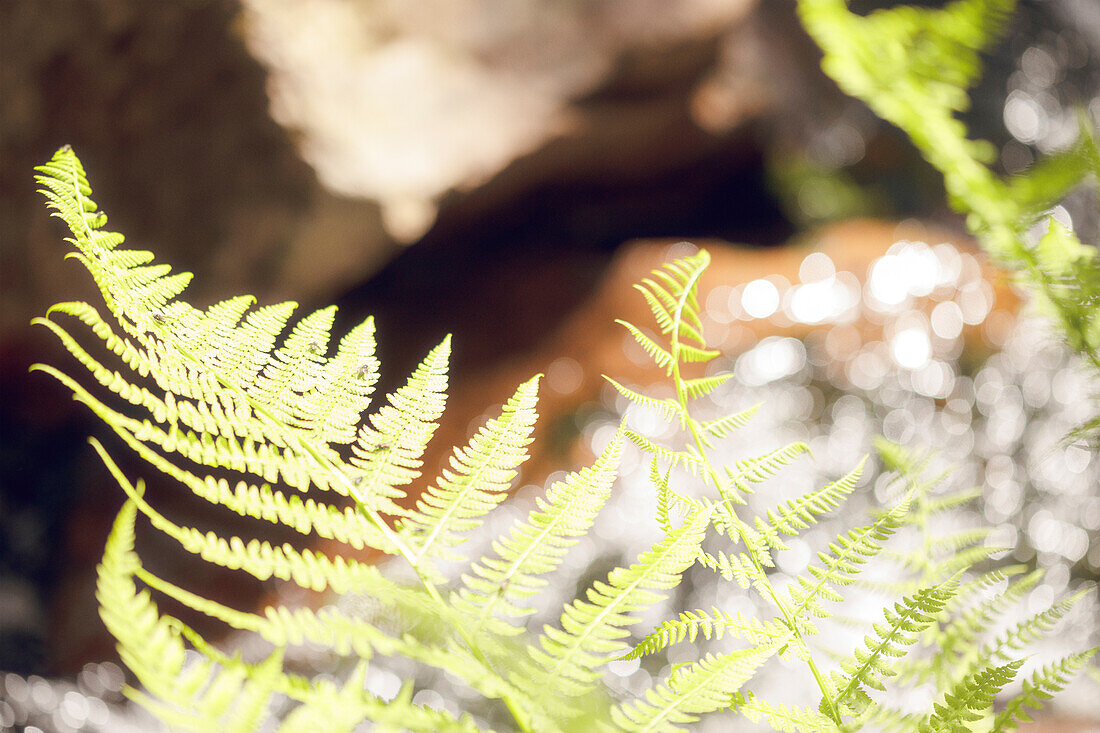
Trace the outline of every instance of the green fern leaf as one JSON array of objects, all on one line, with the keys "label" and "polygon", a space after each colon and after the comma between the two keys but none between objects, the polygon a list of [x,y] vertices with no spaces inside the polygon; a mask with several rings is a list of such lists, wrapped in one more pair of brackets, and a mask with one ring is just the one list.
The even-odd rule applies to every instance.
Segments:
[{"label": "green fern leaf", "polygon": [[817,601],[818,596],[837,603],[844,598],[834,587],[850,584],[859,572],[861,566],[881,550],[883,541],[895,531],[909,511],[909,501],[904,501],[872,523],[840,534],[829,546],[830,553],[819,552],[821,566],[811,565],[808,571],[810,576],[801,575],[788,587],[788,594],[794,606],[792,613],[796,619],[805,612],[823,618],[830,614]]},{"label": "green fern leaf", "polygon": [[729,707],[731,698],[755,673],[761,664],[771,655],[772,651],[766,648],[737,651],[716,656],[711,655],[673,671],[663,683],[646,691],[643,698],[621,704],[611,710],[612,720],[624,731],[680,731],[684,729],[678,726],[697,722],[700,715]]},{"label": "green fern leaf", "polygon": [[735,694],[736,709],[754,723],[766,718],[773,729],[787,733],[822,733],[836,731],[837,725],[830,718],[811,708],[801,707],[793,707],[783,704],[772,704],[751,693]]},{"label": "green fern leaf", "polygon": [[994,698],[999,691],[1012,681],[1024,660],[1016,660],[1000,666],[988,665],[959,680],[940,702],[933,704],[933,710],[918,726],[919,733],[943,733],[971,729],[968,724],[982,719],[988,715]]},{"label": "green fern leaf", "polygon": [[696,399],[707,395],[714,391],[734,376],[732,372],[719,375],[683,380],[683,386],[689,398]]},{"label": "green fern leaf", "polygon": [[635,340],[651,358],[657,366],[664,369],[670,374],[674,363],[672,355],[631,323],[617,319],[616,322],[622,325],[628,330]]},{"label": "green fern leaf", "polygon": [[570,475],[550,488],[545,499],[536,499],[537,506],[526,519],[517,523],[508,536],[495,541],[493,546],[497,556],[483,558],[472,566],[471,573],[463,576],[464,586],[458,593],[454,606],[499,634],[512,635],[522,631],[509,621],[498,617],[523,618],[534,611],[520,604],[541,589],[548,582],[541,577],[554,570],[561,562],[567,550],[586,534],[607,499],[616,475],[622,448],[622,439],[616,436],[593,465]]},{"label": "green fern leaf", "polygon": [[641,407],[650,409],[660,416],[667,422],[680,421],[682,425],[687,416],[674,400],[650,397],[637,392],[604,375],[604,379],[620,394],[632,403]]},{"label": "green fern leaf", "polygon": [[[847,677],[837,674],[833,680],[837,692],[833,700],[836,707],[846,707],[856,714],[860,714],[873,704],[863,688],[868,687],[879,690],[885,689],[881,681],[883,677],[893,675],[894,671],[886,658],[902,657],[908,648],[917,642],[921,631],[930,625],[958,590],[959,584],[957,578],[933,587],[925,589],[895,604],[893,609],[885,609],[883,621],[874,625],[875,636],[865,638],[865,650],[856,650],[853,655],[840,664]],[[828,707],[823,699],[820,711],[827,713]]]},{"label": "green fern leaf", "polygon": [[630,429],[623,429],[622,433],[624,437],[644,452],[666,461],[672,466],[681,465],[695,476],[703,469],[703,461],[689,448],[680,451],[676,451],[658,444]]},{"label": "green fern leaf", "polygon": [[417,511],[402,520],[399,531],[412,547],[416,558],[442,557],[457,560],[459,555],[448,549],[462,541],[461,534],[469,532],[481,524],[483,516],[504,499],[521,463],[529,456],[526,449],[536,417],[538,376],[521,385],[504,406],[501,415],[480,428],[465,448],[455,448],[450,465],[417,502]]},{"label": "green fern leaf", "polygon": [[1021,722],[1032,722],[1025,708],[1039,709],[1057,692],[1067,684],[1070,677],[1085,665],[1097,652],[1100,648],[1095,647],[1085,651],[1070,655],[1036,670],[1031,677],[1024,682],[1022,691],[1010,701],[997,715],[994,721],[993,732],[1015,730]]},{"label": "green fern leaf", "polygon": [[598,582],[587,591],[587,600],[577,600],[565,607],[560,620],[560,628],[546,627],[539,641],[541,649],[531,648],[532,657],[548,672],[550,681],[559,684],[564,692],[574,694],[587,690],[601,674],[594,670],[626,648],[622,639],[628,632],[623,628],[636,622],[633,615],[663,598],[662,591],[677,585],[682,572],[695,562],[709,519],[710,511],[700,511],[627,568],[619,568],[611,572],[606,582]]},{"label": "green fern leaf", "polygon": [[797,499],[788,501],[766,512],[767,522],[758,515],[755,519],[755,528],[760,537],[773,549],[782,550],[788,549],[779,537],[780,533],[790,536],[796,536],[802,531],[816,524],[819,517],[837,508],[854,489],[862,475],[866,457],[853,470],[839,480],[830,483],[818,490],[811,491]]},{"label": "green fern leaf", "polygon": [[677,619],[664,621],[642,640],[627,654],[619,658],[628,660],[655,653],[671,645],[682,642],[685,638],[693,643],[699,635],[706,639],[720,639],[728,634],[747,640],[757,647],[766,647],[789,637],[789,629],[774,621],[762,621],[754,617],[747,617],[739,612],[734,616],[715,607],[710,613],[700,610],[682,612]]},{"label": "green fern leaf", "polygon": [[702,430],[709,435],[718,438],[724,438],[734,431],[748,424],[757,413],[762,403],[758,403],[743,411],[701,423]]}]

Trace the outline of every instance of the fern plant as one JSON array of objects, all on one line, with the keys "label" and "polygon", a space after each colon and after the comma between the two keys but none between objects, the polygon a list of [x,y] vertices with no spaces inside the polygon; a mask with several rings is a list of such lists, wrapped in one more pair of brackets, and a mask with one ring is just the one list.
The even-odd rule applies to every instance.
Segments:
[{"label": "fern plant", "polygon": [[[605,730],[676,731],[710,713],[732,711],[782,730],[844,730],[867,726],[922,731],[961,729],[980,719],[987,729],[1006,730],[1036,707],[1093,653],[1084,652],[1037,671],[995,719],[990,704],[1022,666],[1016,650],[1045,631],[1080,596],[1074,596],[988,642],[977,632],[1016,598],[1031,576],[988,600],[970,601],[1011,572],[973,572],[991,553],[980,533],[924,540],[919,551],[898,556],[913,573],[912,583],[886,588],[901,599],[887,606],[863,645],[836,663],[814,645],[832,610],[899,531],[927,532],[927,517],[959,500],[934,497],[907,452],[891,448],[906,484],[894,504],[836,537],[801,576],[784,585],[773,570],[788,541],[841,506],[856,488],[863,464],[833,483],[762,512],[750,512],[749,498],[762,482],[809,450],[799,442],[750,460],[721,464],[721,441],[748,422],[754,410],[700,421],[691,403],[719,388],[727,376],[688,374],[718,356],[704,338],[696,291],[709,257],[705,252],[668,264],[638,285],[658,322],[655,336],[630,323],[625,326],[668,377],[675,398],[655,398],[613,381],[618,392],[677,426],[686,443],[675,447],[622,427],[593,464],[560,480],[480,558],[466,558],[462,542],[504,498],[525,455],[536,413],[538,377],[527,381],[426,486],[412,509],[403,500],[421,475],[422,455],[445,405],[449,340],[432,350],[401,388],[372,405],[379,368],[369,319],[330,347],[331,308],[315,311],[289,326],[293,303],[253,309],[250,297],[230,298],[201,311],[179,298],[190,277],[153,263],[151,252],[123,249],[123,236],[107,231],[78,157],[65,147],[38,171],[46,202],[70,229],[74,253],[101,289],[110,316],[83,302],[60,303],[37,321],[55,334],[99,386],[89,387],[53,366],[35,366],[63,383],[150,467],[212,504],[346,549],[322,553],[294,543],[230,537],[177,523],[146,501],[142,481],[129,479],[98,440],[91,443],[127,496],[107,542],[96,585],[102,618],[139,685],[129,693],[175,730],[349,731],[366,720],[385,730],[472,731],[486,721],[414,704],[411,680],[389,701],[364,691],[365,676],[376,659],[395,657],[449,673],[508,714],[505,724],[523,731]],[[531,630],[524,621],[570,547],[587,534],[610,492],[627,442],[649,454],[661,537],[629,565],[615,569],[561,609],[558,623]],[[258,579],[276,578],[318,592],[366,595],[381,611],[372,615],[325,608],[271,606],[258,612],[231,608],[159,577],[144,567],[134,544],[138,515],[190,554]],[[771,618],[752,618],[718,609],[686,611],[630,645],[631,628],[697,564],[758,594],[775,609]],[[726,635],[744,642],[734,651],[717,649],[673,670],[633,699],[618,699],[601,683],[607,661],[657,652],[683,639]],[[155,603],[160,595],[267,642],[271,654],[258,661],[222,651]],[[778,656],[806,664],[818,685],[819,699],[798,708],[770,701],[754,690],[757,671]],[[283,663],[287,650],[306,643],[352,660],[345,680],[306,676]],[[892,676],[939,687],[939,697],[923,715],[901,711],[872,696]],[[415,582],[400,582],[355,554],[367,549],[402,559]],[[442,561],[467,563],[467,572],[448,578]],[[87,346],[67,330],[81,323]],[[730,543],[726,549],[708,549],[707,538]]]},{"label": "fern plant", "polygon": [[[1100,150],[1097,146],[1093,120],[1081,112],[1078,139],[1070,148],[1041,160],[1021,175],[1002,178],[991,167],[997,152],[990,142],[970,139],[965,124],[955,116],[969,108],[968,89],[981,74],[980,53],[994,42],[1015,8],[1015,0],[956,0],[939,9],[903,5],[861,16],[849,11],[845,0],[799,0],[798,7],[804,26],[824,51],[822,67],[844,91],[864,101],[876,114],[906,132],[925,159],[943,175],[950,204],[966,216],[967,226],[994,260],[1017,273],[1019,280],[1060,327],[1067,341],[1100,375],[1100,256],[1095,247],[1083,245],[1075,233],[1048,216],[1049,209],[1077,185],[1100,176]],[[1099,416],[1076,431],[1074,435],[1100,438]],[[1046,219],[1045,233],[1037,243],[1029,240],[1028,231]]]}]

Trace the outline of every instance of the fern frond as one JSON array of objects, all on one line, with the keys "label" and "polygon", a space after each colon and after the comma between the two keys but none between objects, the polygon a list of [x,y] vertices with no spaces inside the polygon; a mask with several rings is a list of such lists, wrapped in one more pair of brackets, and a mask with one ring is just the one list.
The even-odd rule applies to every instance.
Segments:
[{"label": "fern frond", "polygon": [[333,558],[308,550],[298,551],[288,543],[275,547],[266,541],[252,540],[246,543],[236,536],[227,540],[212,531],[204,533],[197,529],[177,525],[158,512],[144,500],[141,481],[136,487],[130,483],[99,443],[93,439],[92,444],[109,470],[129,497],[157,529],[176,540],[185,550],[229,569],[240,569],[260,580],[265,580],[271,577],[292,581],[301,586],[319,592],[332,587],[336,592],[367,591],[378,592],[379,588],[388,584],[375,566],[337,555]]},{"label": "fern frond", "polygon": [[[987,629],[992,622],[1033,588],[1042,576],[1042,570],[1033,572],[1009,584],[1003,593],[997,594],[979,603],[960,609],[957,615],[938,633],[939,653],[936,658],[943,660],[943,664],[950,665],[956,662],[954,655],[972,648],[980,634]],[[989,584],[1000,581],[999,575],[993,574],[988,579]],[[973,588],[975,592],[983,587],[988,587],[985,582]]]},{"label": "fern frond", "polygon": [[522,631],[507,618],[523,618],[534,611],[520,604],[548,583],[543,577],[558,567],[568,549],[587,533],[607,499],[616,476],[622,448],[622,439],[616,435],[593,465],[570,475],[550,487],[545,498],[536,498],[536,507],[524,520],[517,523],[507,537],[503,537],[492,544],[497,556],[483,558],[472,566],[470,574],[463,574],[463,585],[454,601],[455,606],[499,634],[512,635]]},{"label": "fern frond", "polygon": [[777,704],[769,703],[751,692],[735,694],[736,709],[752,722],[756,723],[765,718],[773,729],[787,733],[822,733],[835,731],[837,726],[830,718],[811,708],[805,707],[792,707],[781,703]]},{"label": "fern frond", "polygon": [[681,465],[693,475],[697,475],[703,468],[703,462],[699,457],[690,447],[684,450],[677,451],[658,444],[633,430],[623,428],[622,433],[624,437],[644,452],[666,461],[672,466]]},{"label": "fern frond", "polygon": [[605,582],[597,582],[586,592],[587,600],[578,599],[564,608],[558,628],[547,626],[539,640],[541,649],[531,648],[532,657],[548,672],[550,681],[556,681],[565,693],[576,694],[590,688],[592,683],[601,674],[594,670],[626,648],[622,638],[629,633],[623,628],[636,622],[634,614],[664,598],[662,591],[675,586],[684,570],[695,562],[709,519],[710,511],[700,511],[641,556],[634,565],[613,570]]},{"label": "fern frond", "polygon": [[212,730],[253,730],[262,722],[267,700],[275,690],[277,681],[272,675],[280,663],[281,654],[277,651],[264,662],[251,668],[254,673],[250,677],[243,662],[231,659],[220,671],[209,659],[202,659],[187,667],[184,644],[175,632],[172,618],[160,616],[147,591],[138,591],[132,577],[140,568],[140,562],[133,550],[136,506],[127,501],[117,517],[109,537],[103,558],[97,570],[97,597],[103,622],[117,640],[120,657],[148,692],[127,691],[129,695],[178,730],[202,732]]},{"label": "fern frond", "polygon": [[1005,660],[1010,659],[1009,652],[1021,650],[1027,645],[1040,639],[1082,598],[1092,589],[1086,587],[1071,595],[1056,602],[1046,609],[1018,622],[998,636],[992,641],[978,648],[972,646],[966,649],[951,670],[955,679],[969,673],[979,665],[991,660],[1001,659]]},{"label": "fern frond", "polygon": [[866,456],[844,477],[828,484],[820,489],[809,492],[798,499],[790,500],[766,512],[767,521],[757,514],[754,521],[756,530],[760,537],[773,549],[782,550],[789,549],[779,538],[780,533],[790,536],[795,536],[817,523],[819,517],[837,508],[854,489],[861,477],[866,460]]},{"label": "fern frond", "polygon": [[[893,610],[886,608],[882,622],[874,624],[875,637],[865,637],[865,650],[856,649],[852,656],[841,663],[841,668],[848,676],[835,674],[833,682],[837,692],[833,700],[837,708],[847,708],[858,715],[874,704],[863,688],[884,689],[881,678],[895,674],[888,659],[904,656],[908,648],[918,641],[919,633],[931,624],[947,603],[957,592],[959,584],[956,578],[936,586],[925,589],[894,604]],[[823,699],[822,713],[829,712]]]},{"label": "fern frond", "polygon": [[671,423],[678,420],[682,425],[687,416],[676,401],[668,398],[655,398],[640,393],[621,384],[608,376],[604,375],[604,379],[620,394],[632,403],[641,407],[650,409],[660,416],[667,422]]},{"label": "fern frond", "polygon": [[449,335],[441,343],[431,350],[409,377],[406,384],[387,397],[385,404],[367,418],[366,422],[359,430],[350,461],[354,469],[352,482],[359,500],[367,502],[376,497],[395,499],[405,496],[404,487],[420,476],[421,457],[437,426],[437,421],[443,413],[446,401],[448,365],[451,347]]},{"label": "fern frond", "polygon": [[734,376],[732,372],[723,374],[683,380],[683,385],[686,393],[690,399],[697,399],[709,394],[718,388]]},{"label": "fern frond", "polygon": [[672,530],[671,511],[674,510],[682,516],[687,517],[700,511],[709,509],[715,505],[707,498],[697,499],[683,495],[670,488],[668,479],[672,469],[671,465],[665,475],[661,475],[658,466],[658,460],[655,455],[650,464],[649,478],[656,490],[657,507],[656,512],[656,520],[660,529],[666,534]]},{"label": "fern frond", "polygon": [[748,617],[739,612],[734,616],[715,607],[710,611],[698,610],[682,612],[677,619],[666,620],[660,624],[628,653],[619,658],[628,660],[655,653],[669,646],[682,642],[685,638],[693,643],[699,635],[706,639],[720,639],[729,634],[749,641],[756,647],[764,647],[787,638],[790,634],[789,629],[773,620],[763,621],[754,617]]},{"label": "fern frond", "polygon": [[1039,709],[1057,692],[1064,688],[1070,678],[1088,662],[1096,654],[1100,647],[1095,647],[1088,650],[1070,655],[1036,670],[1031,677],[1024,681],[1021,693],[1014,697],[997,715],[994,721],[993,732],[1015,730],[1021,722],[1032,722],[1026,708]]},{"label": "fern frond", "polygon": [[671,370],[674,362],[672,355],[665,349],[659,345],[634,325],[618,318],[615,322],[622,325],[628,330],[635,340],[651,358],[658,367],[665,369],[667,373],[671,374]]},{"label": "fern frond", "polygon": [[678,350],[678,357],[681,362],[688,363],[698,363],[710,361],[721,354],[720,350],[695,347],[688,344],[680,343]]},{"label": "fern frond", "polygon": [[983,491],[981,487],[975,487],[975,488],[963,490],[940,496],[926,497],[924,505],[924,510],[929,514],[938,514],[950,511],[971,501],[982,496]]},{"label": "fern frond", "polygon": [[732,652],[716,656],[707,654],[703,659],[672,671],[665,682],[646,691],[643,697],[624,703],[612,709],[611,718],[623,731],[680,731],[684,729],[678,726],[697,722],[700,715],[729,707],[732,697],[755,673],[758,668],[774,652],[765,647]]},{"label": "fern frond", "polygon": [[944,696],[941,701],[934,703],[933,710],[918,726],[919,733],[930,733],[944,731],[966,730],[970,728],[968,724],[988,717],[994,697],[1012,680],[1024,660],[1016,660],[1000,666],[989,665],[981,668],[959,680]]},{"label": "fern frond", "polygon": [[[751,558],[746,553],[728,554],[720,550],[714,553],[705,552],[700,553],[699,564],[718,573],[726,581],[734,580],[743,588],[748,588],[761,580],[761,573],[757,569]],[[761,559],[767,558],[767,561],[761,564],[768,565],[771,561],[764,552],[760,554]]]},{"label": "fern frond", "polygon": [[743,498],[739,502],[735,499],[753,493],[753,484],[762,482],[773,476],[783,467],[790,464],[801,455],[810,453],[809,447],[805,442],[797,441],[758,457],[738,461],[733,469],[726,467],[727,483],[723,490],[723,498],[744,504]]},{"label": "fern frond", "polygon": [[[490,668],[457,646],[427,644],[409,634],[392,636],[365,620],[352,617],[332,607],[327,607],[317,611],[306,608],[267,607],[262,615],[239,611],[180,588],[143,570],[136,572],[149,586],[191,608],[237,629],[255,633],[278,648],[309,643],[325,647],[340,655],[354,654],[367,661],[377,654],[388,656],[403,656],[449,672],[461,678],[489,698],[522,697],[521,693]],[[424,616],[438,621],[441,615],[446,618],[448,613],[425,594],[402,588],[406,597],[401,599],[405,603],[414,603],[425,609]],[[370,710],[371,720],[379,717],[379,711]],[[453,623],[461,623],[461,618],[450,618]],[[445,633],[444,642],[451,635]],[[397,719],[386,714],[391,721]]]},{"label": "fern frond", "polygon": [[417,510],[402,520],[398,530],[413,549],[416,558],[440,557],[457,560],[460,556],[449,549],[462,541],[461,534],[468,532],[480,525],[484,516],[504,499],[520,465],[529,456],[526,449],[536,417],[538,376],[521,385],[504,406],[500,416],[483,425],[465,447],[456,447],[450,461],[450,468],[444,468],[442,474],[421,496],[417,503]]},{"label": "fern frond", "polygon": [[701,423],[701,429],[709,435],[718,438],[723,438],[748,424],[757,413],[762,403],[758,403],[743,411],[711,420]]},{"label": "fern frond", "polygon": [[804,574],[797,577],[796,582],[791,583],[787,591],[794,606],[792,613],[796,619],[805,612],[824,618],[829,615],[817,600],[818,596],[837,603],[844,598],[834,587],[850,584],[862,566],[882,548],[882,542],[896,530],[909,510],[909,503],[907,499],[883,515],[876,522],[840,534],[829,546],[830,553],[819,552],[818,556],[822,565],[811,565],[808,570],[810,577]]}]

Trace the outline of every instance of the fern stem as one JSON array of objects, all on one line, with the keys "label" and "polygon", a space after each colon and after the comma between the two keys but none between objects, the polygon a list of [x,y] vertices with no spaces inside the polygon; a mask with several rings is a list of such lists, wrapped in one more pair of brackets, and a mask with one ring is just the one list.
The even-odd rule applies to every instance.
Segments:
[{"label": "fern stem", "polygon": [[[720,479],[707,454],[705,444],[698,430],[697,423],[688,416],[688,395],[680,370],[680,353],[679,329],[685,305],[702,272],[700,268],[685,286],[676,306],[671,334],[672,373],[680,409],[705,470],[716,489],[720,489]],[[729,511],[759,578],[763,579],[763,590],[782,615],[791,632],[803,649],[808,647],[795,619],[787,605],[774,589],[769,581],[743,522],[731,505]],[[807,653],[805,659],[825,700],[830,717],[838,727],[843,724],[830,687],[812,657]]]}]

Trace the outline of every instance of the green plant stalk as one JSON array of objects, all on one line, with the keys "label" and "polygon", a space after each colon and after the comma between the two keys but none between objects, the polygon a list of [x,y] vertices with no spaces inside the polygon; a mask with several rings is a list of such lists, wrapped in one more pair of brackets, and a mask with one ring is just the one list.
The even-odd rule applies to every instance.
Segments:
[{"label": "green plant stalk", "polygon": [[[804,638],[788,606],[772,587],[751,543],[744,524],[731,504],[729,512],[748,551],[749,556],[759,577],[763,578],[768,597],[781,613],[791,632],[802,648],[808,648]],[[679,327],[685,302],[701,275],[701,271],[693,276],[677,303],[671,336],[672,376],[676,389],[678,402],[683,415],[688,415],[687,396],[680,373],[679,352]],[[830,716],[837,726],[842,726],[842,720],[830,687],[810,654],[805,654],[805,660],[827,704]],[[707,454],[705,446],[694,422],[689,419],[686,423],[707,472],[716,489],[720,487],[720,480]]]}]

